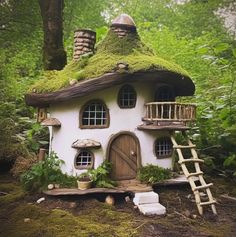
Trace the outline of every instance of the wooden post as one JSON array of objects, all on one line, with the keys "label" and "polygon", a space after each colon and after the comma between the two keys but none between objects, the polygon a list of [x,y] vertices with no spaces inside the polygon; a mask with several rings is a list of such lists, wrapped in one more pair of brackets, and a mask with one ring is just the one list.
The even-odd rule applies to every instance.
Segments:
[{"label": "wooden post", "polygon": [[44,161],[45,160],[46,150],[47,149],[40,148],[39,150],[38,157],[38,161]]}]

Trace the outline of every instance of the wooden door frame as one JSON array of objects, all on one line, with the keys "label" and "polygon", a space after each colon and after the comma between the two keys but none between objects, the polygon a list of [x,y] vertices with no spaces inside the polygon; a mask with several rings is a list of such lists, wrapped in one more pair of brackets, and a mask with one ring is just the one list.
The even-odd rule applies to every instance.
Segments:
[{"label": "wooden door frame", "polygon": [[111,146],[114,140],[118,137],[122,135],[128,135],[132,136],[137,144],[137,168],[139,169],[141,166],[141,150],[139,140],[137,136],[132,132],[128,131],[122,131],[117,133],[113,135],[112,135],[108,143],[106,154],[106,160],[110,161],[110,156]]}]

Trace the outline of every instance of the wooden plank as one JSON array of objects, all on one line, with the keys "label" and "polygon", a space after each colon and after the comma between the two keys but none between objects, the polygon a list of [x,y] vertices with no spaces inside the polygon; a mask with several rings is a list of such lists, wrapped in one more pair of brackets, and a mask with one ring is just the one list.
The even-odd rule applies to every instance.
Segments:
[{"label": "wooden plank", "polygon": [[128,191],[117,189],[99,188],[93,188],[85,190],[81,190],[74,188],[64,188],[60,189],[56,189],[44,191],[43,193],[47,195],[54,196],[74,195],[84,195],[88,194],[103,193],[125,193]]},{"label": "wooden plank", "polygon": [[191,128],[187,126],[171,125],[162,126],[160,125],[156,125],[150,124],[152,125],[139,125],[137,128],[140,130],[160,130],[179,131],[188,130]]}]

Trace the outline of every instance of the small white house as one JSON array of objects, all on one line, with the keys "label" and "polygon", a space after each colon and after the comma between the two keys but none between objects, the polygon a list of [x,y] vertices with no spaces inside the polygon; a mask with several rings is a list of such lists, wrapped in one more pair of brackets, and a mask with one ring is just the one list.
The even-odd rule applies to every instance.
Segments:
[{"label": "small white house", "polygon": [[112,170],[111,179],[120,180],[132,179],[136,177],[138,168],[147,164],[152,164],[167,168],[172,168],[173,146],[169,135],[175,131],[188,129],[186,123],[195,119],[195,105],[175,102],[177,96],[192,96],[196,88],[186,72],[179,66],[160,58],[140,40],[134,21],[129,15],[122,14],[113,21],[106,37],[94,47],[96,40],[96,33],[90,30],[75,30],[74,47],[74,59],[62,71],[49,73],[32,87],[32,92],[26,95],[26,104],[39,108],[39,119],[42,124],[50,127],[50,150],[56,152],[60,159],[66,161],[62,171],[72,174],[79,174],[90,168],[96,168],[106,159],[112,163]]}]

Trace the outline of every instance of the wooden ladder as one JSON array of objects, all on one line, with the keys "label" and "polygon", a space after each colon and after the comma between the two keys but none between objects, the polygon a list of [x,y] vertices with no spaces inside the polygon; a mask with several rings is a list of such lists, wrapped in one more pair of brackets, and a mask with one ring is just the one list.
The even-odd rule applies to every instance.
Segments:
[{"label": "wooden ladder", "polygon": [[[195,197],[195,201],[200,215],[203,215],[203,206],[205,206],[210,205],[212,210],[215,215],[217,215],[217,213],[215,205],[216,202],[213,197],[210,188],[213,184],[211,183],[207,184],[205,180],[204,181],[203,173],[200,168],[200,163],[204,163],[204,160],[198,158],[198,156],[195,147],[196,147],[191,141],[188,137],[185,131],[183,131],[182,134],[187,141],[188,145],[178,145],[175,139],[174,134],[171,134],[171,138],[173,145],[173,147],[177,152],[179,159],[178,163],[179,163],[181,167],[183,172],[187,179],[190,185]],[[190,149],[192,157],[185,159],[181,149]],[[205,192],[208,197],[208,201],[201,201],[201,195],[200,190]],[[185,164],[192,163],[194,164],[195,172],[190,172]],[[198,187],[195,183],[196,180],[200,182],[200,184]]]}]

